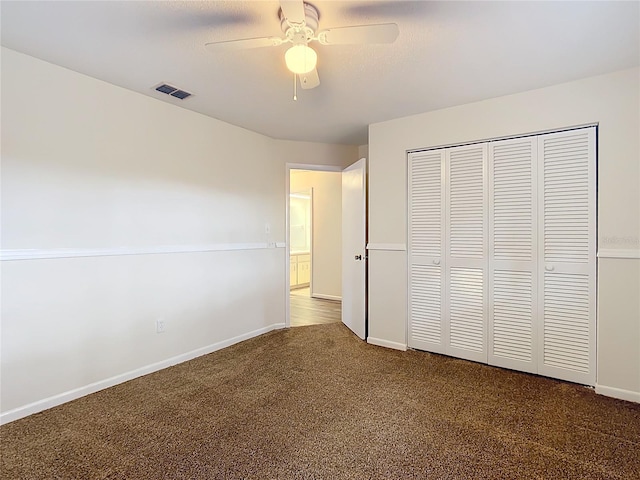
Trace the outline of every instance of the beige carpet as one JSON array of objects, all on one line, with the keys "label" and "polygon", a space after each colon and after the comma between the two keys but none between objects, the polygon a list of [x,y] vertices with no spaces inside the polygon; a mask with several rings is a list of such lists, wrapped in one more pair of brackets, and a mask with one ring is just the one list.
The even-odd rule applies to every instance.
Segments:
[{"label": "beige carpet", "polygon": [[640,479],[640,405],[598,396],[584,387],[421,352],[399,352],[369,345],[356,338],[340,323],[277,331],[157,373],[140,378],[1,427],[1,479],[307,479]]}]

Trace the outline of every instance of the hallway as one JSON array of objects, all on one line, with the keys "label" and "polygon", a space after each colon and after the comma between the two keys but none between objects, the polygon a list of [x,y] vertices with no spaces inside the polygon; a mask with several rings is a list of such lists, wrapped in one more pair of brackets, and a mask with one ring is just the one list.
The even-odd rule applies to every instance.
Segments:
[{"label": "hallway", "polygon": [[291,327],[321,324],[335,323],[341,321],[341,301],[320,299],[310,297],[310,289],[308,288],[295,289],[290,291],[290,313]]}]

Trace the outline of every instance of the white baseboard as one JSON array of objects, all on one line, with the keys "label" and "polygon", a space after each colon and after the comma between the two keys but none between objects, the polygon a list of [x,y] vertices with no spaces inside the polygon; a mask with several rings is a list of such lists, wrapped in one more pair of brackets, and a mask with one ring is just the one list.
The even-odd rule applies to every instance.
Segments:
[{"label": "white baseboard", "polygon": [[389,341],[387,340],[370,337],[367,337],[367,343],[374,345],[393,349],[397,350],[406,351],[408,346],[406,344]]},{"label": "white baseboard", "polygon": [[116,385],[172,366],[219,350],[240,342],[274,330],[286,328],[284,323],[277,323],[204,347],[152,364],[103,380],[40,400],[8,411],[0,414],[0,425],[8,423],[96,392]]},{"label": "white baseboard", "polygon": [[638,392],[600,385],[596,385],[595,389],[596,393],[602,395],[637,403],[640,403],[640,392]]},{"label": "white baseboard", "polygon": [[331,295],[315,293],[312,295],[312,298],[341,301],[343,297],[339,296]]}]

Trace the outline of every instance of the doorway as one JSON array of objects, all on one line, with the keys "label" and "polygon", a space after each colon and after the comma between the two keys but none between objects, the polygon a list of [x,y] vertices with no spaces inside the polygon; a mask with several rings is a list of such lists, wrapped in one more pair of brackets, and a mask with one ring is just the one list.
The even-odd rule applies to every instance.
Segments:
[{"label": "doorway", "polygon": [[287,317],[286,324],[291,327],[336,322],[341,322],[342,242],[341,171],[340,167],[305,165],[287,165],[287,217],[286,222],[288,239],[286,256],[288,265]]}]

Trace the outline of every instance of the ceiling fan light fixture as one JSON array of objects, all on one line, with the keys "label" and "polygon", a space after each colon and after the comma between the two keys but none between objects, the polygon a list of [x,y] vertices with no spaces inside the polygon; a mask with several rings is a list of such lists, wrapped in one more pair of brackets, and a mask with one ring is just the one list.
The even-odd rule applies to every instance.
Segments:
[{"label": "ceiling fan light fixture", "polygon": [[316,68],[317,60],[317,54],[313,49],[303,44],[298,44],[289,48],[285,54],[285,61],[288,69],[295,74],[302,75],[310,72]]}]

